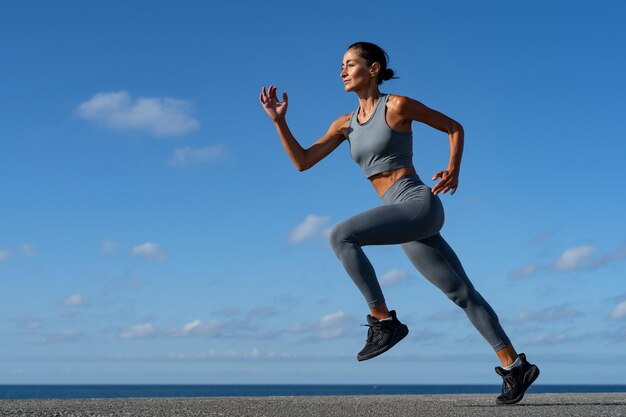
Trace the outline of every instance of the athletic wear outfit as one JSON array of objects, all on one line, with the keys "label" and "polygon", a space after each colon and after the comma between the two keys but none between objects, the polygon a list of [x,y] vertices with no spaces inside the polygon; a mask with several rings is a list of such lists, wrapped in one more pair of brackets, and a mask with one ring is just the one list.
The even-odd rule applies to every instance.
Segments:
[{"label": "athletic wear outfit", "polygon": [[[420,273],[441,290],[466,313],[470,321],[496,351],[509,345],[510,341],[500,324],[495,312],[473,286],[454,252],[439,233],[444,221],[444,213],[441,201],[420,179],[416,173],[398,179],[381,197],[383,205],[361,213],[339,223],[331,230],[330,241],[335,253],[371,308],[385,302],[375,271],[362,249],[363,246],[400,244],[407,256]],[[368,178],[378,173],[404,167],[412,167],[413,145],[411,132],[403,133],[392,130],[386,122],[386,105],[389,95],[382,94],[370,119],[364,123],[359,123],[357,118],[358,108],[351,115],[348,139],[351,155]],[[359,360],[369,359],[386,351],[409,333],[405,326],[396,319],[394,311],[389,322],[375,320],[368,315],[369,332],[366,346],[358,356]]]},{"label": "athletic wear outfit", "polygon": [[[380,197],[383,205],[361,213],[337,224],[330,233],[330,241],[336,255],[365,298],[370,308],[385,303],[384,298],[373,267],[362,249],[363,246],[399,244],[415,267],[431,282],[440,289],[467,314],[472,323],[495,350],[500,350],[511,342],[499,323],[497,315],[472,285],[456,255],[439,233],[444,221],[443,206],[438,196],[434,195],[429,187],[422,182],[416,173],[399,179]],[[352,157],[361,166],[367,177],[382,172],[403,167],[412,167],[412,133],[398,133],[389,127],[385,117],[388,94],[382,94],[371,118],[363,124],[358,123],[356,109],[351,116],[348,140]]]}]

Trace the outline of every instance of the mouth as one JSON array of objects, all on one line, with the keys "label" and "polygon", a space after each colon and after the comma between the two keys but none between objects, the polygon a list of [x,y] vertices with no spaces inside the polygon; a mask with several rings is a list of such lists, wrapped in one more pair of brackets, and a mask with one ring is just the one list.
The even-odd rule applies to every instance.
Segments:
[{"label": "mouth", "polygon": [[348,83],[350,81],[348,80],[344,80],[343,84],[344,82],[344,85]]}]

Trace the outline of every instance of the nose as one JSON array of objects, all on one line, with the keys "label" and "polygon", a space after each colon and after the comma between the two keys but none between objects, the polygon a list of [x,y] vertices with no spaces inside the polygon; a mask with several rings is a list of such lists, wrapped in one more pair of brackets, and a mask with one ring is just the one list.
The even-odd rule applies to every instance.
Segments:
[{"label": "nose", "polygon": [[345,78],[347,75],[346,69],[344,67],[340,72],[340,76],[341,78]]}]

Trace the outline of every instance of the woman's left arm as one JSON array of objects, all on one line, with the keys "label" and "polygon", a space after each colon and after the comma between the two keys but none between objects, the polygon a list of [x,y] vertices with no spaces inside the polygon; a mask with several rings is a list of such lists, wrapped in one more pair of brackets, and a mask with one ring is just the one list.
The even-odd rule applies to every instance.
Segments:
[{"label": "woman's left arm", "polygon": [[432,192],[436,195],[441,192],[446,193],[450,190],[452,196],[457,189],[464,143],[464,130],[460,123],[441,113],[428,107],[416,100],[402,96],[396,96],[394,102],[398,116],[405,121],[409,122],[413,120],[424,123],[449,135],[450,147],[450,159],[447,169],[438,172],[433,176],[433,180],[440,178],[440,181],[432,188]]}]

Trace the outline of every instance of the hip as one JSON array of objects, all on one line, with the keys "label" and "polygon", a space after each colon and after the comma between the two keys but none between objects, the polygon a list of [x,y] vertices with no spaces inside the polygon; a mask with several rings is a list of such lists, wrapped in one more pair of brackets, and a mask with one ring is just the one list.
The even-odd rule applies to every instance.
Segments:
[{"label": "hip", "polygon": [[384,193],[379,196],[384,205],[401,203],[406,201],[415,200],[431,203],[442,204],[438,196],[433,194],[431,188],[422,182],[420,178],[415,172],[404,176],[395,181]]}]

